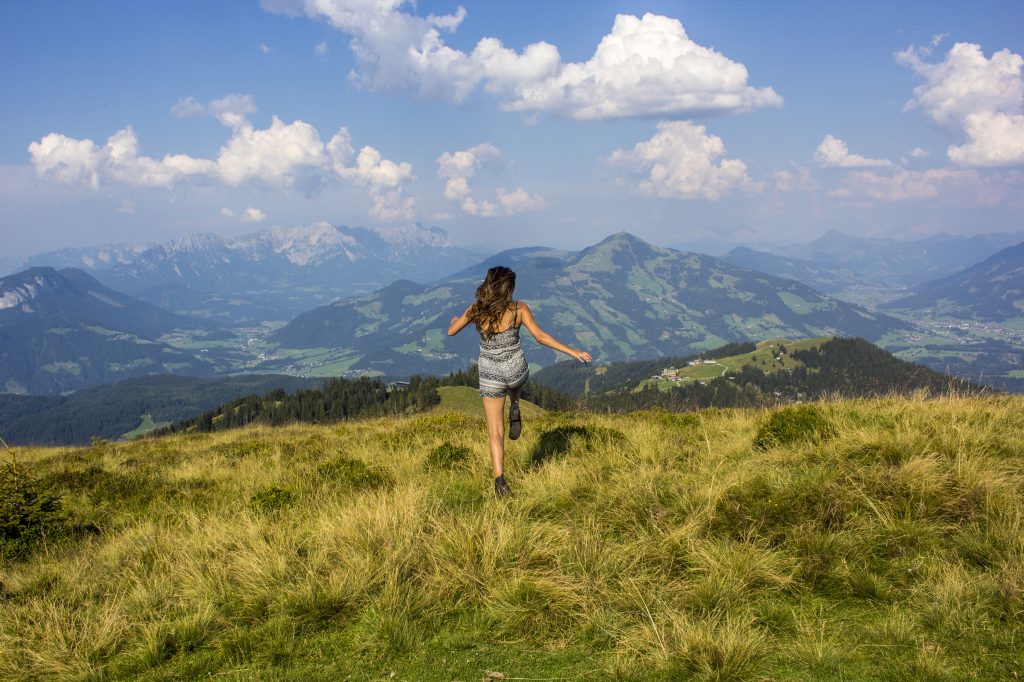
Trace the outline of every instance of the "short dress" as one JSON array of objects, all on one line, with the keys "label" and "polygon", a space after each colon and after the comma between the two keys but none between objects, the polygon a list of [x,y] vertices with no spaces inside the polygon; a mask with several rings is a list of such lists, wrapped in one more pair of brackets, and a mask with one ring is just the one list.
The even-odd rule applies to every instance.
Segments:
[{"label": "short dress", "polygon": [[486,336],[480,333],[480,351],[478,367],[479,373],[479,393],[481,397],[503,398],[509,389],[517,389],[525,384],[529,375],[529,368],[522,350],[519,335],[519,327],[515,324],[518,313],[518,301],[517,301],[512,325],[506,330]]}]

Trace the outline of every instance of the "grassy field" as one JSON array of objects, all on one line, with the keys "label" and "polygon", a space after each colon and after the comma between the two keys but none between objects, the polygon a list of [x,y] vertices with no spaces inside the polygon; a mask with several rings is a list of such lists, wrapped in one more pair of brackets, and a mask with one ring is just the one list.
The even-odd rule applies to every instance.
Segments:
[{"label": "grassy field", "polygon": [[[739,371],[743,366],[751,365],[767,373],[789,369],[804,364],[792,357],[792,352],[816,348],[827,341],[832,337],[821,337],[795,341],[782,339],[765,340],[758,343],[756,351],[714,360],[712,364],[701,364],[677,368],[676,375],[679,381],[668,379],[650,379],[641,383],[637,390],[642,389],[645,385],[653,383],[663,390],[667,390],[677,385],[691,381],[704,381],[721,376],[730,371]],[[787,354],[779,354],[779,346],[785,346]]]},{"label": "grassy field", "polygon": [[122,440],[131,440],[142,436],[154,430],[170,425],[171,422],[154,422],[150,413],[145,413],[141,418],[140,424],[134,429],[120,436]]},{"label": "grassy field", "polygon": [[[479,680],[494,670],[512,679],[727,680],[1013,680],[1024,670],[1024,397],[923,399],[839,401],[767,411],[716,410],[680,415],[656,412],[609,416],[526,413],[523,437],[509,445],[507,472],[514,496],[493,499],[482,418],[450,412],[322,426],[262,428],[64,449],[18,449],[0,469],[0,679],[68,679]],[[62,491],[61,511],[45,506],[47,489]]]}]

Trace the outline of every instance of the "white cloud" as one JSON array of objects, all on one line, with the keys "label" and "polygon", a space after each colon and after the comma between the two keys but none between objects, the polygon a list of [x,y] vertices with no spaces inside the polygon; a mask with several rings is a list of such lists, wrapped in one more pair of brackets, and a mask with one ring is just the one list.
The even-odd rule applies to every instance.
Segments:
[{"label": "white cloud", "polygon": [[929,152],[920,147],[916,147],[911,150],[907,153],[910,157],[918,159],[923,158],[929,156]]},{"label": "white cloud", "polygon": [[244,223],[262,222],[267,218],[266,214],[258,208],[250,207],[239,213],[229,208],[225,207],[220,209],[220,215],[226,218],[233,219],[237,219]]},{"label": "white cloud", "polygon": [[723,159],[716,165],[715,161],[725,153],[724,143],[718,136],[706,134],[706,127],[683,121],[658,123],[658,133],[649,140],[636,144],[632,150],[617,149],[608,159],[611,164],[625,168],[640,179],[635,188],[642,193],[665,197],[718,199],[736,189],[757,189],[748,176],[746,165],[738,159]]},{"label": "white cloud", "polygon": [[956,43],[941,62],[929,62],[922,59],[930,54],[931,49],[910,47],[896,55],[897,61],[909,67],[926,81],[914,89],[914,97],[906,105],[906,109],[920,109],[941,125],[962,129],[968,140],[967,144],[950,146],[947,150],[948,158],[959,165],[980,167],[1024,164],[1024,58],[1006,49],[993,53],[992,58],[986,58],[979,44]]},{"label": "white cloud", "polygon": [[315,55],[320,56],[327,56],[329,49],[327,42],[321,42],[314,46],[313,51]]},{"label": "white cloud", "polygon": [[504,188],[497,188],[495,200],[477,198],[473,196],[470,181],[479,169],[485,164],[499,160],[501,156],[500,149],[489,143],[483,143],[464,150],[453,152],[445,152],[437,158],[439,177],[446,181],[444,193],[446,199],[459,202],[460,209],[469,214],[480,217],[506,216],[540,209],[546,205],[542,196],[531,194],[521,187],[510,191]]},{"label": "white cloud", "polygon": [[831,135],[827,134],[816,150],[815,159],[819,165],[828,168],[854,168],[877,167],[888,167],[893,165],[891,161],[884,159],[871,159],[855,154],[850,154],[846,142]]},{"label": "white cloud", "polygon": [[841,187],[829,191],[830,196],[845,198],[860,197],[888,201],[938,200],[944,203],[965,206],[995,206],[1020,193],[1024,183],[1024,175],[1016,171],[1001,174],[983,173],[974,169],[950,169],[934,168],[925,170],[897,169],[891,172],[866,170],[850,172]]},{"label": "white cloud", "polygon": [[1004,166],[1024,164],[1024,115],[984,111],[968,115],[964,122],[964,129],[970,141],[966,144],[958,146],[953,145],[946,150],[951,161],[963,166],[983,167],[988,166]]},{"label": "white cloud", "polygon": [[[37,176],[65,183],[99,188],[104,185],[121,185],[170,189],[184,182],[203,184],[221,184],[231,187],[250,185],[278,188],[297,188],[311,195],[332,180],[343,179],[368,188],[373,204],[371,215],[382,220],[411,219],[415,217],[415,200],[404,194],[404,185],[413,178],[411,164],[385,159],[377,149],[365,145],[356,155],[348,129],[342,127],[325,146],[314,126],[300,120],[287,124],[275,116],[267,129],[256,129],[245,116],[256,108],[252,98],[246,95],[231,95],[202,105],[189,96],[175,105],[182,115],[194,115],[198,112],[214,115],[233,132],[213,160],[171,153],[158,160],[140,154],[137,136],[131,126],[113,134],[102,147],[88,139],[79,140],[52,132],[28,147]],[[249,220],[261,220],[256,213],[246,212]]]},{"label": "white cloud", "polygon": [[263,222],[267,217],[265,213],[259,209],[252,207],[248,207],[243,213],[241,217],[241,222]]},{"label": "white cloud", "polygon": [[209,115],[215,116],[223,124],[234,127],[245,122],[246,116],[257,111],[254,98],[247,94],[231,93],[222,98],[203,103],[199,102],[191,95],[181,99],[171,107],[171,113],[175,116],[181,118]]},{"label": "white cloud", "polygon": [[618,14],[610,33],[603,37],[589,61],[564,63],[556,46],[543,42],[529,44],[520,52],[507,48],[497,38],[485,37],[468,53],[448,46],[440,31],[454,32],[467,15],[461,6],[454,15],[421,17],[404,11],[405,0],[261,0],[268,11],[323,20],[351,36],[351,46],[361,68],[352,78],[372,89],[417,89],[421,94],[446,97],[460,103],[479,87],[496,96],[502,109],[527,113],[551,113],[576,120],[656,116],[679,118],[781,105],[782,99],[771,87],[749,87],[747,67],[691,40],[679,19],[650,14],[639,17]]},{"label": "white cloud", "polygon": [[796,167],[792,170],[779,169],[770,172],[769,176],[775,190],[780,192],[801,191],[807,191],[817,189],[818,185],[814,180],[809,169],[804,167]]},{"label": "white cloud", "polygon": [[136,206],[135,202],[130,200],[125,199],[121,201],[119,206],[116,212],[123,214],[132,214],[135,212]]},{"label": "white cloud", "polygon": [[264,54],[269,54],[272,50],[272,49],[268,44],[264,43],[260,43],[259,46],[260,51]]}]

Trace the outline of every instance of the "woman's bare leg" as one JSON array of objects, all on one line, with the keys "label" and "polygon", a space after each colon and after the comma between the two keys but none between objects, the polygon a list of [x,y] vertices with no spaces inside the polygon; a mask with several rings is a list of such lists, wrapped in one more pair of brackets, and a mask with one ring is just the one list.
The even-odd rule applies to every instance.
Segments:
[{"label": "woman's bare leg", "polygon": [[489,445],[493,470],[495,478],[503,475],[504,443],[504,398],[486,398],[482,398],[488,430]]}]

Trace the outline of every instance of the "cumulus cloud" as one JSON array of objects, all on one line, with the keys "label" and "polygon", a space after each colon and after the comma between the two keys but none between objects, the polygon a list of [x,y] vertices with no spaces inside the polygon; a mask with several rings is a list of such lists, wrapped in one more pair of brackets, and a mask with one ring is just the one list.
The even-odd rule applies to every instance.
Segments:
[{"label": "cumulus cloud", "polygon": [[[343,127],[324,145],[315,127],[301,120],[286,123],[274,115],[269,128],[257,129],[246,116],[256,108],[250,96],[231,95],[202,105],[189,96],[175,105],[180,115],[206,114],[215,116],[233,131],[214,159],[201,159],[179,154],[169,154],[158,160],[141,154],[137,136],[131,127],[116,131],[102,147],[89,139],[75,139],[53,132],[28,146],[37,176],[61,182],[98,188],[103,185],[122,185],[170,189],[184,182],[225,185],[232,188],[249,185],[277,188],[297,188],[311,194],[332,180],[343,179],[368,188],[373,204],[371,215],[382,220],[412,219],[415,215],[415,201],[404,193],[405,183],[413,178],[411,164],[385,159],[375,147],[365,146],[356,154],[349,131]],[[248,212],[243,216],[250,220],[263,220]]]},{"label": "cumulus cloud", "polygon": [[260,51],[264,54],[269,54],[272,50],[272,49],[268,44],[264,43],[260,43],[259,46]]},{"label": "cumulus cloud", "polygon": [[479,88],[497,97],[501,109],[532,114],[549,113],[573,119],[597,119],[655,116],[677,118],[781,105],[783,99],[770,87],[750,87],[746,66],[692,40],[678,19],[653,14],[616,16],[611,32],[601,40],[591,58],[584,62],[563,62],[557,47],[545,42],[532,43],[519,52],[504,46],[498,38],[485,37],[468,53],[448,46],[441,32],[454,32],[467,15],[462,6],[452,15],[423,17],[404,11],[406,0],[261,0],[267,11],[322,20],[349,35],[360,69],[351,76],[366,87],[377,89],[417,89],[422,95],[447,97],[459,103]]},{"label": "cumulus cloud", "polygon": [[481,217],[507,216],[543,208],[545,204],[543,198],[538,195],[531,194],[521,187],[510,191],[504,188],[497,188],[495,199],[484,199],[473,196],[470,181],[479,169],[485,164],[499,160],[501,156],[500,149],[489,143],[484,143],[461,151],[443,153],[437,160],[439,177],[446,181],[444,195],[447,200],[459,202],[460,208],[468,214]]},{"label": "cumulus cloud", "polygon": [[742,161],[735,159],[716,160],[725,154],[725,145],[718,136],[706,134],[706,127],[685,121],[659,122],[657,133],[649,140],[637,143],[632,150],[617,149],[608,159],[611,164],[625,169],[639,180],[635,187],[639,192],[664,197],[675,197],[688,199],[701,198],[716,200],[737,189],[757,189],[747,173],[747,167]]},{"label": "cumulus cloud", "polygon": [[827,134],[816,150],[815,159],[818,164],[827,168],[854,168],[877,167],[888,167],[893,165],[891,161],[884,159],[872,159],[850,153],[845,142],[831,135]]},{"label": "cumulus cloud", "polygon": [[929,152],[920,147],[916,147],[911,150],[907,153],[910,157],[918,159],[927,157],[929,154]]},{"label": "cumulus cloud", "polygon": [[924,59],[931,54],[931,49],[910,47],[896,55],[897,61],[910,68],[926,82],[914,89],[914,97],[906,104],[905,109],[920,109],[938,124],[962,130],[968,140],[964,145],[950,145],[947,151],[948,158],[959,165],[976,167],[1018,165],[1024,163],[1024,58],[1006,49],[993,53],[991,58],[986,58],[979,44],[956,43],[941,62],[931,62]]}]

